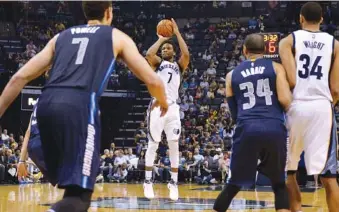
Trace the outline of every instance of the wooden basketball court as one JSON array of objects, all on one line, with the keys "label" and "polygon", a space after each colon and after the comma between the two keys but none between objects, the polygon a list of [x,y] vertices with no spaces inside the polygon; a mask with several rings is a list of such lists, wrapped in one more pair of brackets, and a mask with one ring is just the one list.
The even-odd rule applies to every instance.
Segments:
[{"label": "wooden basketball court", "polygon": [[[143,193],[142,184],[114,184],[100,183],[95,185],[95,191],[89,211],[94,212],[137,211],[159,211],[163,212],[170,211],[183,211],[187,212],[196,211],[212,211],[214,200],[222,188],[221,186],[200,186],[193,184],[180,185],[180,199],[176,202],[171,202],[168,197],[168,190],[165,184],[157,184],[154,186],[155,192],[157,198],[151,201],[144,198]],[[0,212],[45,212],[49,207],[49,205],[55,202],[62,197],[63,191],[55,188],[48,184],[33,184],[29,185],[16,185],[0,186]],[[241,191],[236,197],[231,206],[232,211],[246,212],[251,211],[259,211],[274,212],[273,193],[270,192],[270,188],[260,187],[255,191]],[[303,196],[303,212],[327,212],[325,194],[324,189],[303,189],[302,198]]]}]

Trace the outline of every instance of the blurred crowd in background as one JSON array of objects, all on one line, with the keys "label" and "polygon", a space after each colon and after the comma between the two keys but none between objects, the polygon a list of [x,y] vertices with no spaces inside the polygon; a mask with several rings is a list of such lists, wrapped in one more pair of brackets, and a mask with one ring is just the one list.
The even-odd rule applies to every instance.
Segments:
[{"label": "blurred crowd in background", "polygon": [[[241,16],[236,18],[185,18],[178,22],[191,54],[191,61],[189,67],[182,74],[182,86],[180,92],[180,115],[182,123],[182,133],[179,141],[180,155],[179,180],[183,182],[194,182],[202,184],[212,184],[225,182],[229,173],[229,169],[234,126],[225,97],[225,75],[245,59],[242,53],[242,44],[247,34],[255,32],[275,31],[280,32],[282,37],[298,28],[298,11],[287,11],[290,6],[288,2],[279,4],[274,1],[269,1],[267,10],[263,10],[244,22]],[[14,34],[9,33],[10,26],[5,25],[2,31],[20,39],[22,50],[17,52],[5,52],[1,46],[1,54],[7,56],[3,63],[11,76],[30,59],[39,52],[54,35],[73,25],[82,23],[72,14],[75,3],[61,1],[51,2],[37,2],[23,1],[15,3],[14,8],[21,12],[14,20]],[[121,146],[117,147],[112,142],[109,149],[105,149],[102,155],[101,167],[97,181],[116,182],[139,181],[144,178],[145,158],[145,151],[147,147],[147,124],[145,120],[135,131],[135,146],[131,147]],[[144,9],[135,13],[122,11],[123,3],[114,3],[114,26],[122,30],[131,36],[135,42],[141,54],[145,55],[147,50],[156,39],[155,28],[157,22],[165,18],[171,18],[165,11],[173,9],[184,12],[186,2],[155,2],[151,11],[145,2],[134,2]],[[22,135],[15,136],[3,128],[0,141],[0,183],[18,183],[15,174],[23,139]],[[170,168],[166,138],[160,143],[153,173],[157,182],[167,182],[170,178],[169,172]],[[130,88],[130,80],[135,78],[131,72],[123,63],[119,62],[109,81],[108,89],[113,90]],[[321,29],[339,37],[339,28],[332,19],[339,5],[332,4],[324,8],[325,16]],[[206,3],[192,3],[192,11],[218,10],[233,6],[238,2],[220,2],[214,1]],[[29,168],[30,176],[25,182],[38,182],[43,178],[33,163]],[[29,85],[42,86],[46,79],[43,75]],[[253,5],[239,2],[244,10]],[[295,12],[291,15],[283,15],[287,12]],[[334,109],[339,115],[339,106]],[[5,11],[2,5],[0,11]]]}]

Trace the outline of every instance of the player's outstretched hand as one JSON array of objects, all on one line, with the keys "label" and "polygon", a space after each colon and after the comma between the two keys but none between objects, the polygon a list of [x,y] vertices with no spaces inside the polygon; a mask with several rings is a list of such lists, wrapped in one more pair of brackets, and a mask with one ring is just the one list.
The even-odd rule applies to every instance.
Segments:
[{"label": "player's outstretched hand", "polygon": [[165,37],[161,35],[157,34],[159,40],[161,40],[163,42],[168,40],[172,37]]},{"label": "player's outstretched hand", "polygon": [[172,17],[171,19],[173,27],[173,32],[176,36],[179,32],[180,34],[178,26],[174,19]]},{"label": "player's outstretched hand", "polygon": [[17,168],[17,172],[18,178],[20,181],[23,177],[27,177],[28,175],[27,170],[26,163],[22,162],[19,162]]},{"label": "player's outstretched hand", "polygon": [[160,117],[163,117],[166,113],[168,109],[168,104],[167,102],[161,103],[157,100],[152,104],[151,109],[152,110],[155,108],[160,106],[161,113]]}]

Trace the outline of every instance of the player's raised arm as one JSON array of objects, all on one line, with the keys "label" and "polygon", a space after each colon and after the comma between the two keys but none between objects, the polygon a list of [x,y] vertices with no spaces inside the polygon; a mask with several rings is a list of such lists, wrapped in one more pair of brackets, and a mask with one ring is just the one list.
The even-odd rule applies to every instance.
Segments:
[{"label": "player's raised arm", "polygon": [[190,57],[189,50],[188,52],[188,47],[184,40],[174,19],[172,17],[171,21],[172,20],[173,27],[173,31],[177,38],[179,45],[181,53],[181,56],[178,62],[182,71],[186,70],[187,67],[189,63]]},{"label": "player's raised arm", "polygon": [[161,59],[158,55],[157,57],[157,53],[159,49],[163,42],[169,39],[169,37],[164,37],[160,35],[158,35],[158,40],[148,49],[146,53],[146,57],[145,57],[148,62],[154,70],[161,62]]},{"label": "player's raised arm", "polygon": [[296,70],[296,66],[295,61],[292,50],[293,46],[293,37],[290,33],[290,35],[280,41],[279,46],[279,55],[281,59],[282,64],[285,70],[286,70],[288,82],[289,82],[290,88],[294,88],[294,87],[296,83],[296,73],[295,75]]},{"label": "player's raised arm", "polygon": [[330,88],[333,100],[333,104],[335,105],[338,102],[339,98],[339,43],[336,39],[334,45],[334,61],[331,68],[330,75]]},{"label": "player's raised arm", "polygon": [[235,123],[237,116],[237,104],[236,99],[233,93],[232,86],[232,76],[233,70],[226,75],[226,85],[225,83],[226,91],[226,97],[227,101],[232,117],[232,118]]},{"label": "player's raised arm", "polygon": [[156,98],[159,102],[161,107],[167,109],[168,105],[166,101],[165,89],[163,84],[161,80],[157,75],[152,69],[145,59],[141,56],[135,44],[131,38],[124,33],[117,29],[114,29],[112,35],[114,38],[115,42],[113,42],[113,46],[115,57],[121,57],[134,74],[147,85],[147,87],[151,95]]},{"label": "player's raised arm", "polygon": [[25,85],[29,82],[41,75],[46,71],[52,62],[54,55],[55,45],[58,35],[51,39],[42,51],[41,51],[35,56],[31,59],[14,75],[8,83],[1,95],[0,100],[0,116],[2,116],[5,111],[18,95]]},{"label": "player's raised arm", "polygon": [[292,101],[292,94],[286,77],[286,73],[283,66],[281,64],[277,63],[274,62],[273,64],[276,74],[276,84],[278,99],[280,103],[283,107],[285,111],[287,111]]}]

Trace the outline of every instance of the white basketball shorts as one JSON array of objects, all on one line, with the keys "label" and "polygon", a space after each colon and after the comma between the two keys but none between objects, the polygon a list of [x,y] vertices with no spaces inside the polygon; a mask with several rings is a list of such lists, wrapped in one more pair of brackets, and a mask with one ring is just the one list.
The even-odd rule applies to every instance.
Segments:
[{"label": "white basketball shorts", "polygon": [[298,164],[300,160],[300,156],[304,150],[305,154],[305,163],[308,175],[319,175],[335,176],[337,167],[337,149],[338,145],[337,141],[336,124],[332,104],[327,100],[314,100],[310,101],[293,101],[287,113],[287,127],[289,131],[289,141],[290,141],[288,153],[287,170],[290,171],[296,171],[298,168]]},{"label": "white basketball shorts", "polygon": [[173,105],[170,105],[166,114],[162,117],[160,117],[161,114],[160,107],[154,108],[152,111],[148,110],[147,118],[148,120],[148,128],[149,130],[148,137],[150,141],[160,142],[161,140],[161,136],[163,131],[165,131],[167,141],[175,141],[179,139],[181,131],[181,123],[180,118],[179,105],[175,104],[171,104]]}]

